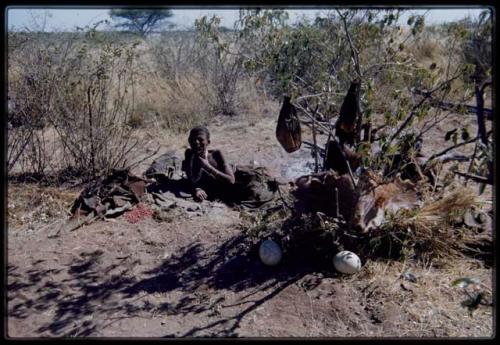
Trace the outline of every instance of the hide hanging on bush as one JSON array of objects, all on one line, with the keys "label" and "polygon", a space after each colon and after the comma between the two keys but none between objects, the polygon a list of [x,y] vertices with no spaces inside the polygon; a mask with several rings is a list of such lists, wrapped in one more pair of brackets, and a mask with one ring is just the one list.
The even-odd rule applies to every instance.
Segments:
[{"label": "hide hanging on bush", "polygon": [[288,153],[295,152],[300,148],[301,144],[301,131],[300,124],[299,120],[297,116],[295,107],[291,104],[289,96],[285,96],[281,110],[279,115],[278,122],[276,130],[276,137],[279,142]]},{"label": "hide hanging on bush", "polygon": [[335,133],[341,144],[345,143],[352,145],[358,140],[357,136],[360,132],[361,123],[360,100],[360,89],[361,85],[360,81],[356,79],[351,83],[350,87],[341,107],[339,117],[335,125],[336,132]]}]

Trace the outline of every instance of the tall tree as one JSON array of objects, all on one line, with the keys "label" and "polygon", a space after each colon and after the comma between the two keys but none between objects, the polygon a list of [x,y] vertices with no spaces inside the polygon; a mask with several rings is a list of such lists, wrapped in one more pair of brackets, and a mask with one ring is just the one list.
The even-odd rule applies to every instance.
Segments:
[{"label": "tall tree", "polygon": [[111,9],[109,13],[110,17],[114,20],[121,21],[114,26],[127,29],[127,30],[138,33],[140,36],[144,37],[160,26],[164,20],[173,16],[171,10],[167,9]]}]

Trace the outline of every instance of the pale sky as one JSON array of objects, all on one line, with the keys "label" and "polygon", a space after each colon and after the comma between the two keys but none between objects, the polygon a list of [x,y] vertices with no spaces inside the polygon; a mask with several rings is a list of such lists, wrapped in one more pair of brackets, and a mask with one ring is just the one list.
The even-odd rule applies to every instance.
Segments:
[{"label": "pale sky", "polygon": [[[33,6],[28,7],[12,6],[6,9],[7,26],[9,30],[17,30],[27,28],[34,29],[38,29],[42,28],[46,31],[73,30],[77,26],[82,27],[93,24],[101,20],[111,20],[108,14],[109,8],[73,7],[74,8],[62,7],[50,7],[46,6],[37,8]],[[193,9],[173,9],[171,13],[175,14],[168,20],[179,28],[187,28],[192,27],[195,19],[205,15],[211,16],[215,14],[221,17],[221,25],[228,27],[232,27],[235,20],[238,19],[238,9],[216,8],[210,7],[204,8],[198,7]],[[461,19],[467,16],[477,17],[483,8],[477,7],[436,9],[421,7],[410,11],[417,14],[422,14],[428,10],[426,17],[426,22],[430,24],[437,24]],[[309,18],[314,18],[316,14],[325,11],[325,8],[321,8],[307,9],[289,9],[290,19],[292,23],[298,18],[305,16]],[[402,23],[406,23],[407,15],[402,18]],[[105,28],[104,25],[98,28]]]}]

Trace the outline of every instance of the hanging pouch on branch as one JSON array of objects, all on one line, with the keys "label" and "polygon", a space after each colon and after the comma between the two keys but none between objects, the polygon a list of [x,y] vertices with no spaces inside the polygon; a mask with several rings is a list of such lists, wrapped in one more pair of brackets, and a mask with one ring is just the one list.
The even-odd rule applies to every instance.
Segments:
[{"label": "hanging pouch on branch", "polygon": [[282,146],[286,152],[291,153],[297,151],[301,146],[301,129],[299,120],[296,111],[295,107],[291,104],[289,96],[285,96],[282,107],[280,111],[276,131],[276,135],[277,139]]},{"label": "hanging pouch on branch", "polygon": [[339,140],[340,144],[346,143],[353,146],[359,140],[359,136],[361,133],[361,124],[360,99],[360,88],[361,84],[359,80],[355,79],[351,84],[347,94],[345,97],[341,107],[339,117],[335,125],[335,133]]}]

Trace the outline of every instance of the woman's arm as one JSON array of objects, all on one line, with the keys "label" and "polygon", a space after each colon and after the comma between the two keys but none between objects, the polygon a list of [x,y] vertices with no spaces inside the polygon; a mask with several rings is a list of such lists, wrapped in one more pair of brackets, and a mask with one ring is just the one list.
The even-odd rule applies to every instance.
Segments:
[{"label": "woman's arm", "polygon": [[187,148],[185,152],[185,158],[183,162],[182,163],[182,170],[186,172],[187,178],[189,182],[191,193],[195,199],[201,201],[207,198],[207,195],[205,191],[197,186],[197,183],[193,183],[191,179],[192,173],[191,168],[190,170],[190,165],[193,153],[191,149]]},{"label": "woman's arm", "polygon": [[234,174],[230,166],[226,162],[226,161],[220,150],[214,150],[212,154],[214,159],[217,164],[217,168],[209,164],[207,160],[202,160],[203,167],[205,171],[218,181],[222,181],[231,184],[235,184],[235,179]]}]

